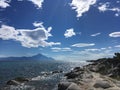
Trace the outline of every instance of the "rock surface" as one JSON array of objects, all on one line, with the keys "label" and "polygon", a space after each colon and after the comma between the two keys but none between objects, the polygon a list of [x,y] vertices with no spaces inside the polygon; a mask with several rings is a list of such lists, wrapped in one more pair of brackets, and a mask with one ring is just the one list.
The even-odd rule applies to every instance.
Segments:
[{"label": "rock surface", "polygon": [[58,90],[65,90],[73,83],[69,82],[60,82],[58,85]]},{"label": "rock surface", "polygon": [[17,78],[10,80],[5,84],[10,85],[21,85],[19,84],[24,83],[30,81],[28,78],[21,77],[17,77]]},{"label": "rock surface", "polygon": [[20,83],[18,81],[14,80],[9,80],[7,83],[7,85],[19,85]]},{"label": "rock surface", "polygon": [[[117,54],[119,56],[115,56],[112,58],[107,58],[106,60],[106,58],[95,60],[88,61],[91,63],[87,65],[82,67],[81,69],[81,67],[77,67],[72,70],[69,72],[65,74],[65,76],[68,82],[67,81],[67,85],[66,83],[59,84],[58,87],[59,87],[58,90],[120,90],[120,80],[119,82],[120,78],[120,53],[119,55]],[[71,83],[68,83],[69,82]],[[64,87],[66,88],[63,88]]]},{"label": "rock surface", "polygon": [[73,83],[71,84],[70,84],[68,88],[65,90],[83,90],[81,89],[80,88],[77,84]]},{"label": "rock surface", "polygon": [[95,84],[94,85],[95,88],[101,88],[106,89],[112,87],[112,85],[109,85],[111,84],[107,81],[101,80],[96,80]]},{"label": "rock surface", "polygon": [[60,84],[59,82],[58,89],[59,90],[81,90],[79,86],[76,84],[72,82],[61,82]]},{"label": "rock surface", "polygon": [[[90,71],[86,68],[84,68],[84,74],[82,69],[82,71],[80,70],[76,72],[77,71],[71,71],[72,74],[69,73],[71,72],[67,73],[66,78],[67,76],[71,77],[69,76],[74,74],[72,73],[79,73],[79,75],[78,75],[73,78],[67,78],[67,81],[69,82],[64,82],[63,84],[63,82],[58,85],[58,90],[120,90],[119,84],[120,82],[119,82],[116,80],[104,75],[102,75],[98,73]],[[71,84],[72,83],[74,84]]]}]

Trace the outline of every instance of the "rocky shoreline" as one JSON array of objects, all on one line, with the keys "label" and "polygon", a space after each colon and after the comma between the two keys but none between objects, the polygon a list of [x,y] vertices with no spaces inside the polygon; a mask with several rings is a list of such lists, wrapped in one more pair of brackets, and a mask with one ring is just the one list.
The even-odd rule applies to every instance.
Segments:
[{"label": "rocky shoreline", "polygon": [[[55,71],[45,72],[41,72],[41,74],[42,75],[31,78],[23,77],[16,77],[12,79],[7,81],[5,85],[2,87],[0,87],[0,90],[41,90],[43,89],[37,89],[39,88],[41,87],[36,87],[28,85],[34,83],[32,82],[37,82],[35,83],[40,82],[38,81],[46,78],[50,78],[52,76],[56,76],[64,73],[63,72],[62,70],[53,70]],[[48,90],[49,89],[45,89],[43,90]]]},{"label": "rocky shoreline", "polygon": [[87,65],[82,67],[81,69],[81,67],[77,67],[72,70],[69,72],[65,74],[65,76],[67,80],[68,81],[62,82],[60,82],[58,86],[58,90],[120,90],[120,53],[114,54],[117,55],[112,58],[104,58],[96,60],[94,60],[88,61],[91,63]]},{"label": "rocky shoreline", "polygon": [[[57,70],[49,72],[42,72],[42,76],[47,77],[48,77],[52,75],[60,74],[64,74],[65,80],[66,81],[61,81],[58,85],[58,90],[120,90],[120,53],[115,53],[115,56],[112,58],[104,58],[96,60],[88,60],[89,64],[86,65],[82,67],[76,67],[72,70],[70,72],[64,73],[65,72],[61,70]],[[3,87],[5,88],[1,89],[0,90],[10,90],[9,87],[12,86],[21,86],[34,80],[36,80],[37,77],[31,79],[29,78],[21,77],[17,77],[13,79],[8,81],[6,84],[8,87]],[[35,89],[26,89],[29,90],[37,90]],[[14,90],[19,90],[17,89],[16,89]],[[23,90],[22,88],[21,90]]]}]

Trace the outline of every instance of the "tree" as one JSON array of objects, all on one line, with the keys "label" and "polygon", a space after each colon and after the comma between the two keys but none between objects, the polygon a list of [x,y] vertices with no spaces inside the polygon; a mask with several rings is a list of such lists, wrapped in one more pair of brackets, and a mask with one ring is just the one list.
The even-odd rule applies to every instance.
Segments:
[{"label": "tree", "polygon": [[113,58],[115,59],[120,60],[120,53],[115,53],[115,56]]}]

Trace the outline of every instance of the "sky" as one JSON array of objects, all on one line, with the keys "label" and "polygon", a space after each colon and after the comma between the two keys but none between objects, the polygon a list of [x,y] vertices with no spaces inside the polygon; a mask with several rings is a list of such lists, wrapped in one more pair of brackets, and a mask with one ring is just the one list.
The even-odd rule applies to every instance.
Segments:
[{"label": "sky", "polygon": [[71,61],[79,61],[90,60],[107,57],[112,57],[115,52],[119,52],[120,50],[120,0],[0,0],[0,57],[19,56],[29,56],[34,55],[40,53],[47,56],[55,58],[56,60]]}]

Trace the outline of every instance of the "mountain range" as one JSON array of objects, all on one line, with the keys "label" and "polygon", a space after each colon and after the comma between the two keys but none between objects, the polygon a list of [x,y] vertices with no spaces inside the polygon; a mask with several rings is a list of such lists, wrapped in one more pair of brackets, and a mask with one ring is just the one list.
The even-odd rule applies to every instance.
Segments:
[{"label": "mountain range", "polygon": [[49,57],[46,56],[41,54],[36,54],[38,55],[28,56],[30,57],[25,56],[19,57],[2,57],[1,56],[0,61],[7,60],[35,60],[46,61],[50,61],[55,60],[53,58]]}]

